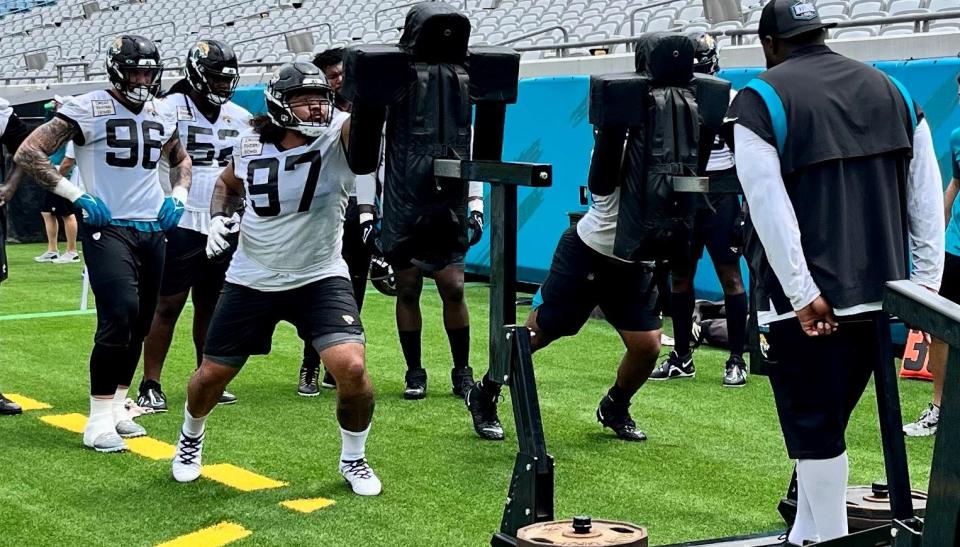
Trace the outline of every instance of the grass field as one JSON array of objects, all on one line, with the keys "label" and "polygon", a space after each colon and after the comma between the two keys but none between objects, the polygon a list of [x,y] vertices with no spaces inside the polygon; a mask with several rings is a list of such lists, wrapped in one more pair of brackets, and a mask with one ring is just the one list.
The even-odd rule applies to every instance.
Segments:
[{"label": "grass field", "polygon": [[[96,320],[94,314],[42,317],[21,315],[78,309],[81,282],[80,265],[35,264],[31,258],[43,251],[39,245],[9,246],[11,277],[0,289],[0,388],[48,403],[54,408],[0,418],[0,536],[6,545],[155,545],[221,522],[234,522],[252,533],[236,545],[421,546],[482,546],[498,526],[516,448],[510,403],[500,405],[508,442],[492,443],[476,439],[462,403],[449,394],[449,349],[442,329],[439,297],[429,286],[424,295],[424,362],[431,376],[429,398],[413,403],[401,399],[403,364],[394,324],[392,299],[369,293],[363,315],[368,337],[367,360],[379,398],[367,455],[384,482],[383,496],[363,500],[351,494],[335,470],[340,447],[331,391],[309,400],[295,394],[302,345],[288,324],[278,329],[271,356],[253,358],[229,389],[241,399],[236,406],[216,409],[209,420],[204,463],[229,463],[289,484],[278,488],[245,493],[207,479],[183,486],[170,478],[169,463],[131,454],[103,455],[81,448],[80,435],[47,425],[40,416],[88,412],[88,357]],[[648,527],[653,544],[783,528],[775,508],[792,470],[783,448],[768,381],[754,376],[744,390],[721,389],[723,353],[712,349],[697,352],[697,379],[645,386],[634,400],[633,415],[651,439],[643,444],[620,443],[595,422],[594,408],[611,381],[621,352],[619,337],[604,323],[592,320],[577,337],[558,342],[535,357],[548,449],[556,459],[556,515],[584,514],[634,522]],[[139,419],[153,438],[173,444],[182,418],[185,384],[193,366],[189,306],[180,324],[163,377],[172,412]],[[849,426],[852,483],[868,483],[883,477],[874,392],[869,391]],[[473,319],[472,362],[479,373],[486,365],[487,288],[471,284],[468,295]],[[933,440],[908,440],[914,486],[926,489]],[[905,419],[912,420],[929,398],[929,385],[907,381],[901,385]],[[306,515],[278,505],[284,500],[318,497],[333,499],[337,504]]]}]

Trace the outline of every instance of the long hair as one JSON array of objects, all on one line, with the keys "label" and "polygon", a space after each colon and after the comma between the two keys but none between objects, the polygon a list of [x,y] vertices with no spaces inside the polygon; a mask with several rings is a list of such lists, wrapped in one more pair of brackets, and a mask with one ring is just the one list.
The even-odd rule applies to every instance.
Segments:
[{"label": "long hair", "polygon": [[193,88],[185,78],[183,78],[174,83],[166,92],[161,93],[161,97],[166,97],[173,94],[179,93],[185,95],[189,95]]},{"label": "long hair", "polygon": [[268,114],[261,114],[254,117],[250,120],[250,125],[259,136],[260,142],[266,144],[279,145],[282,141],[286,133],[286,129],[274,123]]}]

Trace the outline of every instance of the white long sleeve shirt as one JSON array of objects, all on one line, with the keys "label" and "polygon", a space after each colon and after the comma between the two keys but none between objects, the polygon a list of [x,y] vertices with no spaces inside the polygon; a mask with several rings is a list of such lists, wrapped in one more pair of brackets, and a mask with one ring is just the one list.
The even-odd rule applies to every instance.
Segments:
[{"label": "white long sleeve shirt", "polygon": [[[766,253],[770,266],[795,310],[800,310],[819,296],[820,291],[810,273],[803,252],[798,221],[783,181],[779,157],[776,148],[742,125],[736,124],[734,130],[737,172],[750,208],[751,219]],[[928,123],[924,120],[914,129],[913,154],[906,191],[908,230],[911,255],[911,281],[938,291],[943,271],[944,253],[943,199],[938,166]],[[846,316],[883,309],[881,301],[833,310],[837,316]],[[795,317],[795,311],[782,314],[769,311],[757,313],[760,325]]]}]

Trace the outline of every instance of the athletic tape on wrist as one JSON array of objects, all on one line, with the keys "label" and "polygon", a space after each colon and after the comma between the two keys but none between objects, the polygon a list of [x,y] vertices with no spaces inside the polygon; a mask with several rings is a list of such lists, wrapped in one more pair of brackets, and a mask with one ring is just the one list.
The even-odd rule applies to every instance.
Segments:
[{"label": "athletic tape on wrist", "polygon": [[84,195],[80,188],[62,176],[60,180],[52,190],[52,192],[59,196],[63,197],[70,201],[71,203],[74,202]]}]

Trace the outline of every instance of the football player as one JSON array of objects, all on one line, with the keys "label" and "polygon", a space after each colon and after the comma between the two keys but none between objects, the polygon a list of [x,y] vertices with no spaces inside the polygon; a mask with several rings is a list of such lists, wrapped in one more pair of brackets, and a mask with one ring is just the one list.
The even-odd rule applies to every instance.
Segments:
[{"label": "football player", "polygon": [[[356,184],[350,186],[348,203],[344,220],[343,245],[343,257],[347,264],[350,274],[358,309],[362,312],[368,274],[371,266],[373,236],[376,220],[376,209],[377,181],[374,174],[356,176]],[[350,112],[350,105],[339,93],[343,80],[343,48],[338,47],[326,50],[316,55],[313,62],[324,74],[335,95],[335,108],[345,112]],[[310,345],[306,343],[299,378],[298,395],[312,397],[319,394],[318,382],[320,362],[318,354]],[[335,380],[330,372],[325,370],[321,386],[330,389],[335,388]]]},{"label": "football player", "polygon": [[[82,240],[90,282],[96,298],[98,325],[90,362],[91,393],[89,418],[83,434],[83,444],[100,452],[115,452],[127,449],[123,438],[146,435],[144,428],[127,417],[124,404],[155,310],[163,268],[165,245],[164,232],[175,227],[183,213],[191,179],[191,160],[176,131],[176,113],[154,97],[159,90],[162,68],[159,51],[150,39],[126,34],[115,39],[107,52],[107,69],[112,89],[94,91],[68,99],[53,119],[32,132],[17,152],[14,160],[47,189],[67,199],[83,211]],[[86,193],[61,175],[47,157],[70,139],[75,143],[77,162]],[[161,156],[169,163],[170,196],[165,197],[157,174]]]},{"label": "football player", "polygon": [[239,243],[227,271],[225,287],[216,307],[205,344],[203,362],[190,380],[184,419],[171,469],[176,481],[189,482],[199,478],[206,419],[228,383],[238,374],[250,355],[269,354],[275,327],[282,320],[294,324],[301,339],[310,342],[336,380],[338,420],[343,444],[338,469],[357,495],[378,495],[382,485],[365,458],[365,447],[374,407],[373,388],[365,367],[364,334],[346,264],[341,253],[344,212],[347,204],[347,190],[355,178],[346,161],[350,130],[349,114],[335,109],[333,92],[322,72],[311,63],[281,65],[265,90],[268,114],[253,118],[252,129],[242,134],[231,161],[218,178],[212,197],[207,254],[215,257],[230,248],[227,237],[236,224],[233,214],[242,206],[245,210],[239,230]]},{"label": "football player", "polygon": [[[7,278],[7,262],[5,249],[6,233],[5,205],[15,195],[24,171],[15,165],[0,184],[0,284]],[[22,121],[17,117],[9,103],[5,99],[0,99],[0,144],[10,153],[14,153],[29,133]],[[0,393],[0,415],[16,415],[22,413],[22,408],[14,402]]]},{"label": "football player", "polygon": [[[189,49],[186,61],[186,77],[174,84],[163,98],[176,113],[180,141],[184,143],[193,163],[192,182],[185,206],[185,212],[176,228],[167,233],[167,252],[157,308],[144,348],[144,375],[139,387],[138,405],[160,412],[167,411],[166,398],[160,383],[161,372],[172,340],[175,325],[191,292],[194,307],[193,336],[198,367],[202,359],[204,338],[225,276],[228,258],[210,260],[205,253],[211,196],[218,176],[229,161],[240,133],[249,126],[250,113],[231,101],[239,79],[237,58],[229,44],[214,40],[201,40]],[[236,403],[236,397],[225,391],[219,404]],[[166,168],[165,162],[161,161],[161,170]]]},{"label": "football player", "polygon": [[[675,348],[651,376],[650,380],[664,380],[695,377],[695,369],[691,347],[692,323],[695,301],[693,282],[699,260],[706,246],[723,290],[729,341],[729,356],[722,381],[724,387],[743,387],[747,380],[746,365],[743,358],[747,324],[748,304],[740,269],[740,245],[736,234],[741,222],[741,206],[737,195],[703,195],[702,205],[695,214],[689,256],[672,264],[671,316],[673,320]],[[714,75],[720,71],[717,43],[711,35],[699,30],[688,35],[695,44],[695,72]],[[733,153],[721,137],[717,137],[706,168],[708,176],[714,179],[736,179]]]}]

